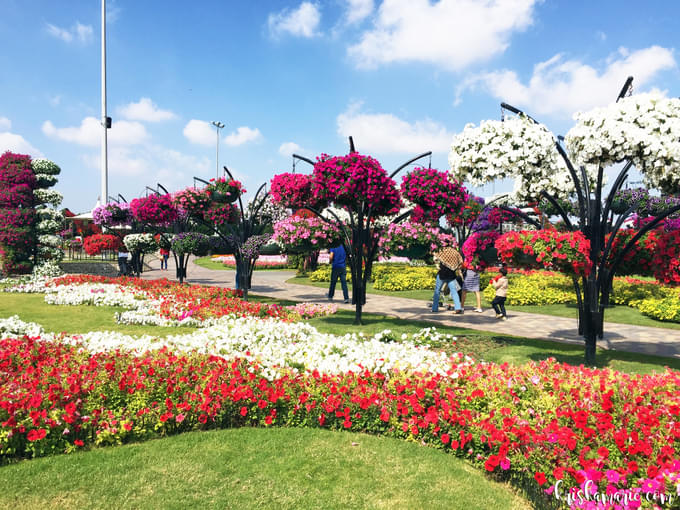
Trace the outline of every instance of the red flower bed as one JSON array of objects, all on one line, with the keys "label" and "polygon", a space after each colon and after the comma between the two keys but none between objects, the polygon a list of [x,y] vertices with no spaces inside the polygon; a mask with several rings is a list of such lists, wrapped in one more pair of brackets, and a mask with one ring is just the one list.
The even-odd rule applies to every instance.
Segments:
[{"label": "red flower bed", "polygon": [[234,314],[241,316],[276,317],[287,321],[289,316],[288,312],[280,306],[246,301],[242,300],[242,291],[225,288],[195,285],[187,285],[165,279],[153,280],[145,280],[137,278],[118,277],[114,278],[101,276],[85,275],[66,275],[53,280],[56,285],[66,285],[88,283],[96,283],[117,284],[123,287],[133,288],[144,293],[149,299],[160,300],[160,316],[169,319],[182,320],[188,317],[200,320]]},{"label": "red flower bed", "polygon": [[200,354],[175,354],[165,349],[137,357],[122,351],[92,354],[78,348],[33,338],[0,340],[0,455],[6,459],[44,455],[92,444],[112,444],[188,430],[249,425],[276,425],[317,427],[375,433],[422,442],[467,458],[491,472],[498,472],[520,483],[532,483],[539,497],[547,487],[550,493],[558,481],[563,495],[569,487],[588,485],[602,494],[628,489],[662,492],[666,489],[664,475],[680,468],[677,449],[680,438],[680,373],[669,371],[663,374],[632,376],[608,370],[590,369],[547,361],[519,366],[488,364],[458,367],[454,377],[429,374],[395,374],[389,379],[380,374],[366,372],[329,376],[314,371],[267,381],[257,365]]}]

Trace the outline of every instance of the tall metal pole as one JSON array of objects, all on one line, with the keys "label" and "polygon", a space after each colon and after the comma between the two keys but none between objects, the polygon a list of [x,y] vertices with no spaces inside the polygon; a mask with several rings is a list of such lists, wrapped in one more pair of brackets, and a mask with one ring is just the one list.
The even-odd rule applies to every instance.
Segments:
[{"label": "tall metal pole", "polygon": [[101,91],[102,117],[101,121],[102,127],[101,156],[101,190],[100,201],[102,205],[108,203],[108,178],[107,155],[107,130],[108,126],[107,109],[106,74],[106,0],[101,0]]},{"label": "tall metal pole", "polygon": [[224,128],[225,126],[222,122],[218,121],[212,121],[211,124],[216,127],[216,179],[220,178],[219,177],[219,133],[220,129]]}]

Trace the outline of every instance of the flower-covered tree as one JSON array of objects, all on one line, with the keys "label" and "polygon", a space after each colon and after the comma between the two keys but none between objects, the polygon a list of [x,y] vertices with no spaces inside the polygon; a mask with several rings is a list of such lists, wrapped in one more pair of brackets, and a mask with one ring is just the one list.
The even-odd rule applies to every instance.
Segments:
[{"label": "flower-covered tree", "polygon": [[158,248],[158,244],[155,239],[153,234],[149,233],[135,233],[126,235],[123,239],[123,243],[132,256],[132,269],[138,277],[142,271],[144,260],[144,255],[154,253]]},{"label": "flower-covered tree", "polygon": [[[407,166],[430,153],[422,154],[400,166],[392,175],[388,175],[378,161],[371,157],[357,153],[350,136],[350,153],[343,156],[330,156],[324,153],[314,162],[305,158],[299,158],[313,165],[313,173],[308,179],[312,182],[308,188],[300,184],[301,180],[289,181],[294,190],[286,191],[286,178],[280,175],[273,178],[283,188],[276,193],[282,197],[296,197],[299,201],[296,206],[310,209],[321,218],[337,227],[346,252],[352,276],[352,302],[355,306],[355,324],[361,324],[362,309],[366,299],[366,286],[379,246],[379,239],[386,224],[401,222],[411,214],[412,210],[399,214],[403,204],[401,194],[392,177]],[[423,216],[432,215],[431,210],[439,206],[439,197],[458,191],[458,183],[452,184],[448,181],[421,169],[411,178],[405,178],[405,189],[410,190],[423,212]],[[431,202],[413,187],[409,189],[409,184],[422,181],[429,190],[429,195],[438,199]],[[332,205],[323,211],[313,205],[328,204]]]},{"label": "flower-covered tree", "polygon": [[[64,228],[64,217],[62,212],[56,208],[61,204],[62,198],[60,193],[49,189],[57,183],[57,176],[61,171],[60,167],[50,160],[40,158],[32,160],[31,165],[36,177],[36,187],[34,191],[37,220],[35,227],[37,238],[37,246],[35,254],[35,265],[47,260],[60,260],[64,257],[61,246],[62,238],[56,234]],[[44,196],[46,191],[52,192],[48,196]]]},{"label": "flower-covered tree", "polygon": [[36,243],[35,230],[36,217],[34,206],[36,200],[33,192],[38,183],[32,169],[30,156],[6,152],[0,156],[0,270],[1,274],[25,273],[30,272],[32,267],[32,259],[35,249]]},{"label": "flower-covered tree", "polygon": [[206,185],[202,188],[188,188],[175,194],[175,201],[182,205],[189,219],[198,223],[212,232],[221,240],[221,244],[234,254],[237,271],[237,286],[243,293],[243,298],[247,299],[255,263],[260,254],[260,250],[271,238],[271,233],[267,232],[273,221],[279,220],[285,212],[279,207],[273,207],[268,199],[269,193],[264,190],[264,184],[259,188],[251,202],[244,207],[242,196],[246,191],[241,183],[234,178],[228,169],[224,167],[226,177],[208,182],[195,178]]},{"label": "flower-covered tree", "polygon": [[[480,183],[500,177],[516,177],[516,194],[527,200],[546,199],[554,206],[573,235],[570,241],[579,243],[576,238],[582,236],[588,256],[573,276],[579,307],[579,332],[585,338],[585,358],[587,363],[594,364],[597,337],[602,336],[605,307],[609,304],[609,297],[613,276],[639,239],[670,215],[679,210],[680,206],[670,207],[643,227],[616,252],[612,253],[612,246],[623,223],[634,209],[629,207],[614,223],[610,217],[612,204],[634,164],[643,173],[648,184],[667,192],[677,192],[680,188],[680,100],[647,95],[624,98],[625,89],[613,106],[578,115],[576,126],[567,134],[566,141],[571,157],[547,129],[508,104],[503,107],[520,115],[504,122],[485,123],[479,128],[466,127],[463,133],[454,139],[449,159],[453,175]],[[606,197],[603,191],[604,168],[613,163],[626,161]],[[558,193],[562,196],[576,195],[578,221],[574,224],[556,200]],[[540,239],[550,247],[540,253],[545,253],[560,254],[565,244],[554,235]],[[496,244],[501,252],[506,241],[501,239]],[[522,253],[531,251],[525,242]]]}]

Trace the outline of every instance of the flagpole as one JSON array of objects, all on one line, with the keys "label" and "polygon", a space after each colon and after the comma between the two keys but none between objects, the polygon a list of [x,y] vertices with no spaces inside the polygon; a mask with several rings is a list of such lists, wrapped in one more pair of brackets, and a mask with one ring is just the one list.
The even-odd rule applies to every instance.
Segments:
[{"label": "flagpole", "polygon": [[100,201],[102,205],[108,203],[108,173],[107,150],[107,131],[109,124],[107,113],[106,69],[106,0],[102,0],[101,3],[101,97],[102,117],[101,121],[102,127],[101,156],[101,192]]}]

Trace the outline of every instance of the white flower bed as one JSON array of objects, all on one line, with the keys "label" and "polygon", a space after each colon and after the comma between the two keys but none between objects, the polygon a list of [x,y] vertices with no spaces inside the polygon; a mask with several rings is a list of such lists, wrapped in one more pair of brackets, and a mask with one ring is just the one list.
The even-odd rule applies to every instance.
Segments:
[{"label": "white flower bed", "polygon": [[[369,338],[354,334],[337,336],[321,333],[307,323],[286,323],[276,319],[242,318],[225,318],[218,319],[211,328],[201,329],[190,334],[170,336],[163,340],[149,336],[135,337],[115,332],[92,332],[81,335],[66,336],[58,340],[74,345],[81,345],[92,352],[124,349],[139,353],[168,346],[172,350],[207,353],[230,358],[241,358],[259,363],[263,367],[267,378],[277,377],[282,369],[297,371],[301,368],[332,374],[360,371],[364,369],[387,374],[392,370],[427,372],[457,378],[457,367],[474,363],[471,359],[460,354],[453,357],[416,344],[426,342],[452,342],[456,337],[440,334],[433,328],[427,328],[409,339],[402,336],[401,342],[395,342],[391,332],[385,331]],[[0,319],[0,333],[41,335],[44,339],[55,339],[54,335],[44,334],[40,325],[22,322],[16,316],[9,319]]]}]

